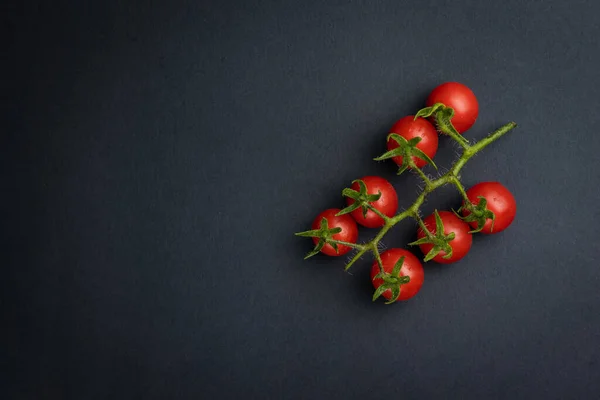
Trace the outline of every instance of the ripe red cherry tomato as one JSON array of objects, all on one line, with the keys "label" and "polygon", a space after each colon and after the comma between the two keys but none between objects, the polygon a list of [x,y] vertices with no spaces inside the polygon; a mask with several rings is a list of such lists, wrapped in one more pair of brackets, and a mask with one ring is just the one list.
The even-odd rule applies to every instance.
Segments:
[{"label": "ripe red cherry tomato", "polygon": [[[408,140],[412,139],[419,136],[422,140],[415,146],[422,151],[433,160],[438,148],[438,134],[435,127],[427,120],[420,117],[414,120],[414,116],[406,116],[397,121],[393,126],[390,132],[398,134]],[[387,146],[388,152],[400,146],[394,139],[388,139]],[[413,160],[418,168],[422,168],[427,162],[419,158],[412,156]],[[402,166],[403,156],[397,156],[392,159],[397,165]]]},{"label": "ripe red cherry tomato", "polygon": [[[444,228],[444,234],[447,235],[454,231],[455,238],[449,242],[452,249],[452,256],[448,259],[443,258],[447,253],[442,250],[431,260],[443,264],[449,264],[457,261],[463,258],[470,250],[472,243],[472,235],[468,232],[471,230],[469,224],[463,221],[450,211],[441,211],[439,212]],[[428,230],[435,234],[436,230],[435,214],[432,214],[423,220],[423,221]],[[427,243],[418,245],[425,256],[433,247],[433,244]],[[423,230],[419,227],[416,238],[420,239],[426,236]]]},{"label": "ripe red cherry tomato", "polygon": [[[401,285],[400,294],[396,301],[406,300],[411,298],[416,295],[421,288],[424,280],[424,271],[421,263],[418,258],[409,251],[402,249],[394,248],[388,250],[381,254],[382,263],[386,273],[391,273],[397,261],[403,256],[405,257],[404,261],[400,270],[400,276],[406,276],[410,278],[409,282]],[[371,270],[371,279],[375,290],[385,282],[380,278],[375,279],[375,277],[380,271],[377,261],[375,261]],[[389,301],[392,297],[392,292],[390,288],[381,294]]]},{"label": "ripe red cherry tomato", "polygon": [[456,130],[461,134],[469,129],[475,122],[478,116],[479,107],[477,99],[472,91],[466,86],[457,82],[447,82],[435,88],[428,97],[426,104],[429,107],[437,103],[441,103],[454,109],[454,115],[451,121]]},{"label": "ripe red cherry tomato", "polygon": [[[341,209],[337,209],[328,209],[324,211],[316,217],[312,224],[312,229],[319,229],[322,218],[327,218],[329,230],[338,227],[342,228],[341,232],[333,235],[333,239],[351,243],[356,243],[358,238],[358,228],[355,222],[350,215],[335,216]],[[330,256],[340,256],[349,252],[353,248],[343,245],[338,245],[338,252],[329,244],[325,244],[321,251],[323,253]],[[313,237],[313,241],[315,245],[319,242],[319,238]]]},{"label": "ripe red cherry tomato", "polygon": [[[514,220],[516,213],[516,202],[511,192],[499,182],[481,182],[472,187],[466,192],[469,199],[475,205],[479,204],[479,196],[484,197],[487,201],[487,208],[495,214],[495,218],[492,231],[492,221],[489,217],[485,223],[481,232],[487,234],[498,233],[506,229]],[[469,223],[475,230],[477,227],[477,221],[474,221]],[[471,213],[463,208],[463,215],[466,216]]]},{"label": "ripe red cherry tomato", "polygon": [[[371,203],[378,211],[389,217],[393,217],[397,211],[398,205],[398,199],[397,194],[393,186],[386,179],[376,176],[367,176],[360,179],[365,183],[368,194],[377,194],[381,191],[381,196],[378,200]],[[357,208],[351,214],[358,224],[368,228],[374,228],[383,226],[385,221],[371,210],[369,210],[364,218],[362,208]],[[359,184],[356,182],[352,184],[351,189],[359,191]],[[348,197],[346,200],[348,205],[354,204],[355,200]]]}]

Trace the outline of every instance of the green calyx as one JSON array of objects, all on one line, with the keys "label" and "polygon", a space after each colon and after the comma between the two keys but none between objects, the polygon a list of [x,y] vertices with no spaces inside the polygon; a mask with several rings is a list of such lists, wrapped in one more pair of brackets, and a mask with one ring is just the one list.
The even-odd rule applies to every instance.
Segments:
[{"label": "green calyx", "polygon": [[[494,231],[493,230],[495,219],[495,215],[492,211],[487,208],[487,199],[482,196],[478,196],[479,202],[477,205],[469,202],[460,207],[458,211],[454,213],[460,218],[464,221],[468,223],[473,222],[477,222],[477,228],[468,233],[476,233],[480,232],[483,228],[488,219],[492,220],[490,231]],[[468,210],[469,214],[466,216],[461,216],[460,213],[464,210]]]},{"label": "green calyx", "polygon": [[446,106],[442,103],[436,103],[432,106],[426,107],[420,110],[415,114],[414,119],[415,120],[420,117],[424,118],[428,118],[437,113],[440,112],[448,115],[448,118],[452,118],[454,115],[454,110],[451,108]]},{"label": "green calyx", "polygon": [[355,200],[353,203],[336,214],[336,216],[339,216],[350,213],[359,208],[363,209],[362,210],[363,217],[367,218],[366,217],[368,210],[371,208],[370,203],[378,200],[381,196],[381,191],[377,194],[368,194],[366,185],[363,181],[359,179],[352,182],[353,183],[357,183],[359,187],[359,191],[349,188],[343,189],[342,194],[344,196]]},{"label": "green calyx", "polygon": [[416,146],[422,139],[421,137],[417,137],[407,140],[403,137],[395,133],[390,133],[387,138],[387,141],[392,140],[399,144],[397,148],[390,150],[378,157],[374,158],[375,161],[380,161],[400,156],[402,159],[402,163],[397,173],[399,175],[409,168],[417,168],[412,157],[416,157],[425,161],[431,165],[437,170],[437,167],[431,158]]},{"label": "green calyx", "polygon": [[384,304],[390,304],[396,302],[400,295],[402,285],[410,282],[410,277],[406,276],[400,276],[400,271],[404,262],[405,258],[403,255],[396,263],[391,273],[388,273],[382,270],[372,279],[382,279],[383,283],[377,288],[373,295],[373,301],[377,300],[386,290],[391,290],[393,296]]},{"label": "green calyx", "polygon": [[422,221],[419,219],[420,226],[426,236],[411,243],[409,245],[413,245],[432,244],[433,246],[431,250],[426,255],[424,259],[425,262],[429,261],[438,255],[442,250],[446,254],[441,258],[447,259],[451,258],[453,251],[449,242],[455,238],[455,233],[445,234],[442,220],[437,210],[435,210],[434,215],[435,215],[436,229],[435,233],[430,232]]},{"label": "green calyx", "polygon": [[340,233],[343,229],[339,227],[329,229],[328,222],[326,218],[322,218],[319,229],[300,232],[295,234],[296,236],[307,237],[315,237],[320,238],[316,245],[314,249],[305,256],[304,259],[307,259],[319,253],[323,248],[326,244],[330,244],[336,252],[339,252],[338,244],[333,241],[333,235]]},{"label": "green calyx", "polygon": [[415,119],[419,117],[428,118],[433,116],[438,128],[441,132],[450,136],[465,148],[469,146],[469,141],[462,136],[455,128],[451,122],[451,120],[454,115],[454,109],[446,106],[442,103],[437,103],[430,107],[426,107],[418,111],[415,116]]}]

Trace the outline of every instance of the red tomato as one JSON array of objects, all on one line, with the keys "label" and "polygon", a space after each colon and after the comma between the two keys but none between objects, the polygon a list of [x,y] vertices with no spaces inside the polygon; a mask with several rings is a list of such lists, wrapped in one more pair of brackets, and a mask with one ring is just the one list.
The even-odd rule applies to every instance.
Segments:
[{"label": "red tomato", "polygon": [[[358,228],[355,222],[350,215],[335,216],[341,209],[327,209],[316,217],[312,224],[312,229],[319,229],[322,218],[327,218],[329,230],[338,227],[342,228],[342,232],[332,235],[333,239],[352,243],[356,243],[358,238]],[[348,246],[338,245],[338,252],[329,244],[325,244],[321,251],[323,253],[330,256],[340,256],[349,252],[352,248]],[[315,245],[319,242],[319,238],[313,237],[313,241]]]},{"label": "red tomato", "polygon": [[[368,194],[376,194],[381,193],[381,196],[378,200],[371,203],[378,211],[389,217],[393,217],[398,209],[398,199],[397,194],[393,186],[386,179],[376,176],[367,176],[360,179],[365,183]],[[385,221],[371,210],[368,210],[365,218],[361,207],[350,213],[359,225],[369,228],[374,228],[383,226]],[[359,184],[356,182],[352,184],[351,189],[359,191]],[[348,205],[354,204],[355,200],[348,197],[346,199]]]},{"label": "red tomato", "polygon": [[477,99],[472,91],[466,86],[460,83],[454,82],[447,82],[435,88],[428,97],[426,104],[429,107],[437,103],[441,103],[454,109],[454,115],[451,121],[456,130],[461,134],[469,129],[475,122],[478,116],[479,107]]},{"label": "red tomato", "polygon": [[[382,264],[386,273],[391,273],[397,261],[403,256],[405,257],[404,261],[400,270],[400,276],[406,276],[410,278],[409,282],[401,285],[400,294],[396,301],[406,300],[411,298],[416,295],[421,288],[424,280],[424,271],[421,263],[419,259],[409,251],[404,249],[392,248],[381,254]],[[380,271],[377,261],[375,261],[371,270],[371,279],[375,290],[385,282],[380,278],[375,279],[375,277]],[[392,298],[392,291],[389,289],[382,293],[382,296],[389,300]]]},{"label": "red tomato", "polygon": [[[469,199],[475,205],[479,204],[479,196],[484,197],[487,201],[487,208],[495,214],[495,218],[492,231],[492,221],[489,217],[485,223],[481,232],[487,234],[498,233],[506,229],[514,220],[516,213],[516,202],[511,192],[499,182],[481,182],[472,187],[466,192]],[[477,221],[474,221],[469,223],[475,230],[477,227]],[[463,209],[463,215],[466,216],[471,213],[467,210]]]},{"label": "red tomato", "polygon": [[[393,126],[390,132],[398,134],[408,140],[412,139],[419,136],[422,140],[415,146],[422,151],[433,160],[438,148],[438,134],[435,127],[427,120],[420,117],[414,120],[414,116],[406,116],[397,121]],[[388,152],[400,146],[395,140],[391,139],[387,143]],[[412,156],[413,160],[418,168],[422,168],[427,162],[419,158]],[[397,165],[402,166],[403,156],[397,156],[392,159]]]},{"label": "red tomato", "polygon": [[[452,256],[448,259],[443,258],[447,253],[442,250],[431,260],[443,264],[449,264],[457,261],[463,258],[470,250],[472,243],[472,235],[468,232],[471,230],[469,224],[463,221],[453,213],[448,211],[441,211],[439,212],[444,228],[444,234],[447,235],[454,231],[455,238],[449,242],[452,249]],[[435,235],[436,229],[435,214],[432,214],[423,220],[423,221],[428,230]],[[433,248],[433,244],[428,243],[418,245],[425,255]],[[426,236],[423,230],[419,228],[417,234],[418,240]]]}]

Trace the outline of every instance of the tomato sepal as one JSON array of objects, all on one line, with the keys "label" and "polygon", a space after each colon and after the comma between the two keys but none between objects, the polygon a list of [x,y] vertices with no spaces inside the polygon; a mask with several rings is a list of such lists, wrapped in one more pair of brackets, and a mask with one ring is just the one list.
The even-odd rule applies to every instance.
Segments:
[{"label": "tomato sepal", "polygon": [[435,233],[430,232],[423,224],[421,228],[426,236],[410,243],[411,246],[427,244],[432,244],[433,246],[429,252],[425,255],[424,260],[426,262],[430,261],[443,251],[445,255],[441,257],[445,259],[450,259],[454,253],[450,242],[455,239],[456,233],[452,232],[446,235],[444,232],[444,227],[443,222],[437,210],[434,211],[436,228]]},{"label": "tomato sepal", "polygon": [[368,194],[366,185],[364,181],[360,179],[352,181],[352,183],[357,183],[359,187],[359,191],[349,188],[344,188],[342,191],[342,196],[350,198],[356,201],[337,213],[336,216],[338,216],[350,213],[360,208],[364,217],[366,218],[367,213],[371,208],[370,203],[379,200],[382,194],[380,191],[376,194]]},{"label": "tomato sepal", "polygon": [[[488,219],[491,219],[490,232],[493,232],[494,224],[496,216],[494,212],[487,207],[487,198],[478,195],[479,203],[476,205],[470,202],[462,205],[457,212],[454,212],[459,218],[468,223],[473,222],[477,222],[477,228],[468,233],[478,233],[482,231]],[[459,213],[466,210],[470,213],[465,216],[459,215]]]},{"label": "tomato sepal", "polygon": [[445,105],[442,103],[436,103],[430,107],[426,107],[418,111],[415,115],[415,119],[418,117],[428,118],[432,117],[435,121],[439,131],[451,137],[464,147],[468,147],[469,141],[460,134],[454,126],[451,121],[455,114],[454,109]]},{"label": "tomato sepal", "polygon": [[452,116],[454,115],[454,110],[451,108],[447,107],[442,103],[435,103],[435,104],[429,107],[427,107],[423,108],[416,113],[414,119],[415,120],[420,117],[424,118],[428,118],[430,117],[439,111],[447,110],[447,109],[451,110]]},{"label": "tomato sepal", "polygon": [[327,218],[322,218],[320,224],[320,228],[318,229],[295,233],[296,236],[305,237],[314,237],[319,238],[319,240],[312,251],[309,252],[304,258],[305,260],[319,253],[323,248],[327,244],[331,245],[338,254],[339,252],[338,244],[334,240],[332,236],[341,232],[343,228],[339,227],[329,229]]},{"label": "tomato sepal", "polygon": [[437,171],[437,166],[429,156],[416,146],[420,143],[423,138],[417,137],[407,140],[399,134],[393,132],[387,135],[387,140],[393,140],[398,143],[398,147],[388,151],[373,159],[376,161],[381,161],[399,156],[402,157],[402,165],[400,165],[397,175],[400,175],[409,168],[417,168],[412,159],[412,157],[419,158],[433,166]]},{"label": "tomato sepal", "polygon": [[376,275],[375,275],[373,279],[381,279],[385,282],[379,286],[375,291],[371,301],[375,301],[386,291],[391,289],[392,295],[390,298],[385,304],[391,304],[397,301],[400,295],[401,290],[401,286],[410,282],[410,277],[406,276],[400,276],[400,271],[404,262],[406,257],[402,255],[395,264],[391,273],[384,272],[383,270]]}]

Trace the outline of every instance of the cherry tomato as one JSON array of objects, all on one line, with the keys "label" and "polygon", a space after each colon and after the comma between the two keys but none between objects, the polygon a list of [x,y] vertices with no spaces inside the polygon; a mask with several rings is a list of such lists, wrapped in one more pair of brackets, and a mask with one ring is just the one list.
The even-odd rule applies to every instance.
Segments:
[{"label": "cherry tomato", "polygon": [[441,103],[454,109],[454,115],[451,121],[456,130],[461,134],[469,129],[475,122],[478,116],[479,107],[477,99],[472,91],[466,86],[457,82],[447,82],[435,88],[428,97],[426,104],[429,107],[437,103]]},{"label": "cherry tomato", "polygon": [[[389,217],[393,217],[398,209],[398,199],[397,194],[393,186],[386,179],[376,176],[367,176],[360,179],[365,183],[368,194],[376,194],[381,193],[381,196],[378,200],[371,203],[378,211]],[[383,226],[385,221],[371,210],[368,210],[365,218],[361,207],[351,212],[351,214],[358,224],[368,228],[374,228]],[[359,191],[359,184],[356,182],[352,184],[351,189]],[[347,204],[350,205],[356,201],[350,198],[346,198]]]},{"label": "cherry tomato", "polygon": [[[435,127],[427,120],[420,117],[414,120],[414,116],[406,116],[397,121],[393,126],[390,132],[398,134],[408,140],[412,139],[419,136],[422,140],[415,146],[432,159],[436,154],[438,147],[438,134]],[[388,152],[400,146],[395,140],[391,139],[387,143]],[[412,156],[413,160],[418,168],[422,168],[427,162],[417,157]],[[403,156],[396,156],[393,159],[396,164],[401,166],[403,162]]]},{"label": "cherry tomato", "polygon": [[[406,300],[411,298],[416,295],[421,288],[424,280],[424,271],[421,262],[414,254],[409,251],[404,249],[392,248],[381,254],[382,264],[386,273],[391,273],[396,263],[401,257],[405,257],[404,261],[400,270],[400,276],[406,276],[410,278],[409,282],[401,285],[400,294],[396,301]],[[375,277],[380,271],[377,261],[375,261],[371,269],[371,279],[375,290],[385,282],[380,278],[375,279]],[[389,300],[392,298],[392,291],[389,289],[383,292],[382,296]]]},{"label": "cherry tomato", "polygon": [[[467,190],[467,196],[471,202],[475,205],[479,204],[479,196],[484,197],[487,201],[487,208],[495,214],[495,218],[493,222],[493,230],[492,223],[491,217],[487,219],[481,232],[487,234],[498,233],[506,229],[514,220],[516,213],[516,202],[511,192],[499,182],[481,182]],[[475,230],[477,227],[477,221],[474,221],[469,223]],[[466,216],[471,213],[463,208],[463,215]]]},{"label": "cherry tomato", "polygon": [[[333,239],[352,243],[356,243],[358,236],[358,228],[355,222],[350,215],[335,216],[341,210],[333,208],[324,211],[316,217],[312,224],[312,229],[319,229],[322,218],[327,218],[329,230],[338,227],[342,228],[341,232],[333,235]],[[349,252],[353,248],[343,245],[338,245],[338,253],[330,244],[326,244],[321,250],[321,252],[329,256],[340,256]],[[319,238],[313,237],[313,241],[315,245],[319,242]]]},{"label": "cherry tomato", "polygon": [[[469,232],[471,229],[469,225],[458,217],[453,213],[448,211],[440,211],[439,215],[442,221],[444,228],[444,234],[447,235],[454,231],[455,238],[449,242],[452,249],[452,256],[447,259],[442,258],[447,254],[442,250],[431,260],[443,264],[449,264],[457,261],[463,258],[470,250],[472,243],[472,236]],[[432,214],[423,220],[423,221],[428,230],[435,234],[436,230],[435,214]],[[433,244],[428,243],[418,245],[425,255],[433,248]],[[420,239],[426,236],[423,230],[419,227],[416,238]]]}]

